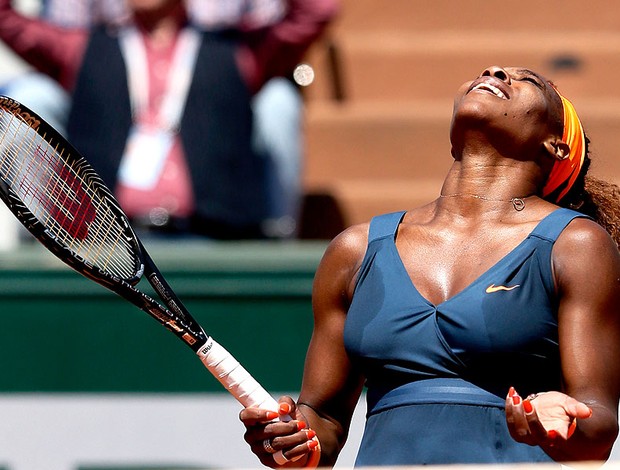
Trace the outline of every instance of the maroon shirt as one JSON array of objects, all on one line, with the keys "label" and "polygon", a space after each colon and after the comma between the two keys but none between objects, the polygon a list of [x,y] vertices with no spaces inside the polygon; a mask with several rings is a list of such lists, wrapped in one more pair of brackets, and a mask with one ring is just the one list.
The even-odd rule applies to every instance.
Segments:
[{"label": "maroon shirt", "polygon": [[[251,90],[256,91],[271,77],[287,74],[295,67],[314,40],[320,35],[324,28],[337,12],[339,5],[339,0],[289,0],[287,13],[282,21],[268,28],[261,34],[248,34],[247,39],[238,52],[238,63],[242,74]],[[11,0],[0,0],[0,37],[14,52],[36,68],[55,79],[65,88],[70,91],[74,85],[81,63],[88,38],[88,30],[62,28],[40,20],[21,15],[11,8]]]}]

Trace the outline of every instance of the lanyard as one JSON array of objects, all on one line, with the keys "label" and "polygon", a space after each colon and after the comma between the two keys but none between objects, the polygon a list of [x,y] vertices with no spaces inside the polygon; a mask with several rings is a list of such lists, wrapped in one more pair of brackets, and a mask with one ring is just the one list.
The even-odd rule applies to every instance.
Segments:
[{"label": "lanyard", "polygon": [[[181,31],[174,50],[163,99],[157,113],[157,120],[162,129],[173,131],[178,129],[192,79],[195,64],[201,42],[201,35],[195,28],[187,27]],[[135,27],[128,27],[120,34],[120,45],[127,71],[127,79],[134,124],[146,110],[148,105],[149,91],[149,78],[146,48],[142,36]]]}]

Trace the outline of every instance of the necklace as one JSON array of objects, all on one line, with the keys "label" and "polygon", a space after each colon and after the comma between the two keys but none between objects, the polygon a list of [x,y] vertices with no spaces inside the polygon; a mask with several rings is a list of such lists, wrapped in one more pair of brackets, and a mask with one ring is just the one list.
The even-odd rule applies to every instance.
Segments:
[{"label": "necklace", "polygon": [[520,197],[514,197],[509,200],[497,199],[489,198],[475,194],[461,193],[447,195],[440,194],[439,198],[448,198],[465,197],[469,197],[486,201],[497,202],[510,202],[513,206],[516,211],[521,212],[525,207],[525,203],[524,198]]}]

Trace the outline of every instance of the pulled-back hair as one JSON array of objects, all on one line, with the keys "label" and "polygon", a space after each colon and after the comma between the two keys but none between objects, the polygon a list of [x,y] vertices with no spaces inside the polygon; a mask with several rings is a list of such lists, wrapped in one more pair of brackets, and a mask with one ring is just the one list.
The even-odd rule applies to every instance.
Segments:
[{"label": "pulled-back hair", "polygon": [[586,153],[584,162],[579,175],[571,189],[559,203],[560,206],[575,210],[591,217],[600,225],[605,228],[620,247],[620,187],[613,183],[591,176],[587,174],[591,164],[589,149],[589,140],[586,136]]}]

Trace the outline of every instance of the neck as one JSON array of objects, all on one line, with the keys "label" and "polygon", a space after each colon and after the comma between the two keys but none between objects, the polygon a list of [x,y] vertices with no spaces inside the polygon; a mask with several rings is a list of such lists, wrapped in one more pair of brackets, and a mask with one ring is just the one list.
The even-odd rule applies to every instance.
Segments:
[{"label": "neck", "polygon": [[506,159],[500,162],[487,163],[483,162],[461,161],[455,161],[450,169],[442,187],[441,194],[445,195],[456,194],[463,194],[476,195],[498,200],[511,200],[515,198],[524,198],[539,193],[537,179],[532,172],[538,170],[527,163]]},{"label": "neck", "polygon": [[174,37],[179,29],[186,23],[187,19],[186,13],[182,4],[177,4],[172,6],[155,10],[134,11],[133,16],[135,25],[146,34],[155,39],[159,38],[164,39]]},{"label": "neck", "polygon": [[440,203],[438,207],[449,208],[450,212],[458,212],[471,215],[475,213],[486,214],[495,213],[499,214],[516,211],[521,213],[531,201],[531,197],[537,194],[537,188],[528,177],[528,173],[521,171],[521,167],[513,167],[509,164],[505,165],[467,165],[460,161],[455,161],[445,180],[440,193]]}]

